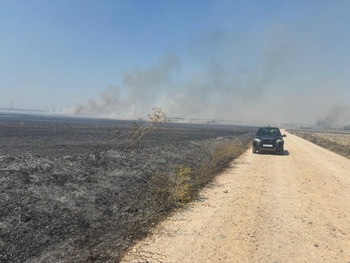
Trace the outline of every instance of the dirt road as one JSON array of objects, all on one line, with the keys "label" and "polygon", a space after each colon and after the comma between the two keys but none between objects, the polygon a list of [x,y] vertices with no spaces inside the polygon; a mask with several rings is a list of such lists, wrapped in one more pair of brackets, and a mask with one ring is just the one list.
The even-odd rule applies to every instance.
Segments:
[{"label": "dirt road", "polygon": [[240,158],[208,188],[201,195],[201,199],[193,203],[186,209],[169,218],[160,225],[150,237],[133,247],[122,262],[263,262],[350,262],[350,160],[287,133],[284,156],[265,154],[253,154],[249,150]]}]

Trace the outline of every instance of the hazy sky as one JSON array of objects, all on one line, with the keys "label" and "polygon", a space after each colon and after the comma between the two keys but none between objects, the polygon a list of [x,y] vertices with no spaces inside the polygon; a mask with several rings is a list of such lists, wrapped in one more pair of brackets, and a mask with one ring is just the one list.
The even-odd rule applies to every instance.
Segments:
[{"label": "hazy sky", "polygon": [[50,0],[44,1],[20,0],[0,0],[0,107],[11,107],[12,100],[16,108],[53,109],[69,114],[118,118],[133,118],[147,116],[153,106],[161,107],[170,117],[211,118],[240,121],[251,121],[307,123],[315,124],[320,118],[337,125],[350,124],[350,1],[302,0],[289,1],[271,0],[244,1],[164,0],[94,0]]}]

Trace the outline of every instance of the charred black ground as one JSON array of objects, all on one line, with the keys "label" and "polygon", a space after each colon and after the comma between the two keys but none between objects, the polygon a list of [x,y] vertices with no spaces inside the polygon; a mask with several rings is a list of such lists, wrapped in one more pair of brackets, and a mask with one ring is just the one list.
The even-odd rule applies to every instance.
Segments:
[{"label": "charred black ground", "polygon": [[154,132],[144,137],[142,141],[131,149],[127,147],[125,135],[133,123],[126,121],[63,118],[14,114],[0,114],[0,262],[118,262],[122,251],[132,244],[134,240],[146,235],[150,226],[158,219],[153,216],[158,211],[160,220],[170,209],[158,209],[155,203],[150,203],[145,194],[149,189],[148,180],[156,174],[171,176],[174,172],[174,167],[178,165],[189,167],[194,171],[198,170],[210,157],[213,151],[218,145],[234,141],[244,145],[251,139],[254,129],[234,126],[212,125],[203,125],[163,124]]}]

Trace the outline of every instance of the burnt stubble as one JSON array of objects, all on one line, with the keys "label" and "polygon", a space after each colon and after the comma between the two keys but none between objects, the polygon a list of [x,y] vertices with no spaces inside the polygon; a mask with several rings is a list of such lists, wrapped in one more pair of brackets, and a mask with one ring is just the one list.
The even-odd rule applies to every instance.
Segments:
[{"label": "burnt stubble", "polygon": [[251,137],[252,129],[232,126],[217,125],[163,124],[154,132],[144,137],[138,144],[131,148],[127,146],[125,135],[133,123],[126,121],[83,119],[13,114],[0,114],[0,262],[118,262],[122,252],[136,240],[145,236],[151,226],[163,217],[172,208],[159,206],[144,198],[149,186],[147,182],[155,174],[172,175],[175,165],[185,165],[194,171],[207,161],[215,147],[221,143],[234,140],[246,143]]}]

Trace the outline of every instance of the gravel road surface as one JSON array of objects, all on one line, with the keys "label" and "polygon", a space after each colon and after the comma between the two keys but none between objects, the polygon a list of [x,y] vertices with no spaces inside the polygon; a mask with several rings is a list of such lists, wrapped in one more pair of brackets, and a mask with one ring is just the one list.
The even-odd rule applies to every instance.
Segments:
[{"label": "gravel road surface", "polygon": [[200,198],[181,211],[176,213],[158,226],[150,236],[133,247],[125,257],[123,262],[267,262],[275,263],[290,262],[350,262],[350,160],[286,132],[285,155],[263,154],[252,154],[250,149],[233,163],[232,167],[218,177],[216,181],[202,192]]}]

